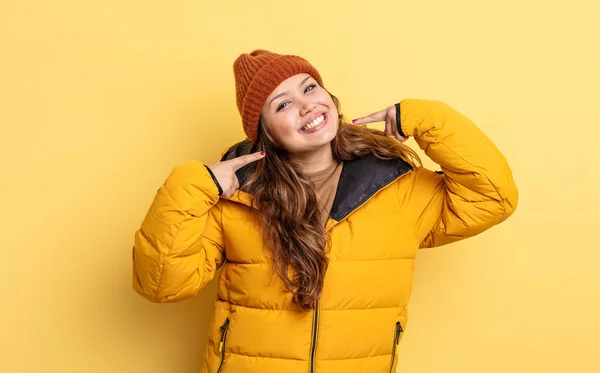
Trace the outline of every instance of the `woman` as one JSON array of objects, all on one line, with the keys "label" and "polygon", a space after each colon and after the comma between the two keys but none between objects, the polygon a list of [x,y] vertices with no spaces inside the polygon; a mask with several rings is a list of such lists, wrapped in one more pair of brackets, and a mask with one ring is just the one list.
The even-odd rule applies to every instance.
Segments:
[{"label": "woman", "polygon": [[[176,167],[158,192],[135,238],[133,288],[141,295],[154,302],[171,302],[194,296],[222,267],[202,372],[299,373],[395,372],[398,345],[407,324],[407,306],[411,291],[415,256],[419,248],[439,246],[478,234],[510,217],[516,207],[518,194],[508,163],[496,147],[472,122],[444,103],[427,100],[404,100],[377,113],[346,124],[337,99],[328,93],[317,70],[303,58],[258,50],[242,55],[234,62],[237,102],[247,139],[226,150],[220,162],[207,166],[195,160]],[[422,167],[415,153],[401,143],[412,135],[428,156],[443,168],[435,173]],[[363,123],[386,121],[385,132],[366,128]]]}]

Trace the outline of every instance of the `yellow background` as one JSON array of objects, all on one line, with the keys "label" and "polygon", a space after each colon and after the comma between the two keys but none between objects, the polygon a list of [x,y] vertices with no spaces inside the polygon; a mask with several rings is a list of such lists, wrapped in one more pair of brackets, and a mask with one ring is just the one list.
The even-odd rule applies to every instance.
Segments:
[{"label": "yellow background", "polygon": [[212,164],[226,146],[244,138],[235,103],[232,63],[238,54],[259,48],[305,56],[322,72],[327,88],[341,99],[343,112],[351,118],[385,108],[403,98],[416,97],[444,100],[475,121],[503,151],[512,166],[521,194],[519,209],[507,223],[468,241],[419,253],[409,326],[401,346],[400,372],[600,372],[600,282],[598,130],[600,6],[591,1],[394,1],[370,0],[359,6],[340,1],[158,1],[0,0],[0,164],[1,168],[0,365],[1,372],[111,372],[144,373],[199,372],[215,286],[214,282],[196,298],[176,304],[153,304],[135,294],[130,285],[132,239],[158,187],[175,165],[194,158]]}]

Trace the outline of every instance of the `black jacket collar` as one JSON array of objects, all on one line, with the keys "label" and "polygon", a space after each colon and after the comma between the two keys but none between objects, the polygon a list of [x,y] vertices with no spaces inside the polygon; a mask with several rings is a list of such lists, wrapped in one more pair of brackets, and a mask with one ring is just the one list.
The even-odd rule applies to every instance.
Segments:
[{"label": "black jacket collar", "polygon": [[[372,155],[344,162],[330,216],[337,221],[341,221],[378,191],[412,169],[411,165],[401,159],[387,160],[381,160]],[[222,157],[221,162],[258,151],[256,145],[247,140],[245,140],[231,147]],[[239,168],[236,172],[240,185],[243,185],[255,167],[255,163]]]}]

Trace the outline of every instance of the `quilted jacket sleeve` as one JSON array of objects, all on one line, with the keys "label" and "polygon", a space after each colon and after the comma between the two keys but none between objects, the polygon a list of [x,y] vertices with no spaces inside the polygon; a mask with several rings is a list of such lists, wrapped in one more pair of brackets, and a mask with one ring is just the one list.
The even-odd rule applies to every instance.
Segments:
[{"label": "quilted jacket sleeve", "polygon": [[154,302],[172,302],[193,296],[212,279],[216,271],[224,261],[223,239],[218,189],[205,166],[196,160],[176,166],[165,182],[159,189],[140,228],[135,234],[135,242],[133,250],[133,288],[141,295]]},{"label": "quilted jacket sleeve", "polygon": [[512,172],[505,158],[488,137],[470,120],[446,104],[438,101],[409,99],[400,102],[400,118],[401,128],[405,135],[413,136],[420,147],[432,160],[441,166],[443,173],[437,173],[424,169],[419,169],[415,188],[428,191],[417,229],[419,236],[423,238],[421,247],[430,247],[443,245],[478,234],[508,218],[517,207],[518,191],[512,176]]}]

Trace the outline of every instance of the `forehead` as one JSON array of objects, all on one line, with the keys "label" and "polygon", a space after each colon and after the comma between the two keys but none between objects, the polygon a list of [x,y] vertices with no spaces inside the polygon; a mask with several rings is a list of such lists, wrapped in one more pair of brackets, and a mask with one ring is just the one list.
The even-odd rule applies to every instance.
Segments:
[{"label": "forehead", "polygon": [[305,73],[301,73],[293,76],[285,80],[278,85],[273,91],[269,97],[273,97],[279,94],[290,90],[291,89],[296,88],[307,78],[311,78],[310,74]]}]

